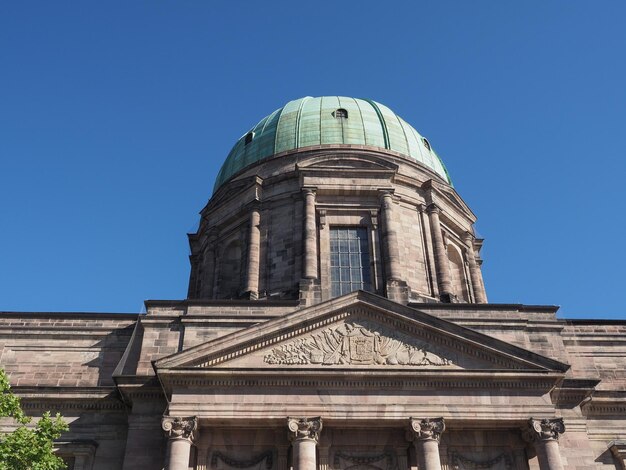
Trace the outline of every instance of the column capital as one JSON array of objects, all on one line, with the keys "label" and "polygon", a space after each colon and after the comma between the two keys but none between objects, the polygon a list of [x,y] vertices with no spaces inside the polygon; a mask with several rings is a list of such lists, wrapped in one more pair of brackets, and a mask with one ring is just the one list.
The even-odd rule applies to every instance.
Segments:
[{"label": "column capital", "polygon": [[419,441],[428,440],[434,440],[439,442],[441,435],[445,429],[444,417],[428,419],[421,419],[410,418],[410,426],[413,438]]},{"label": "column capital", "polygon": [[557,441],[561,434],[565,432],[565,426],[562,418],[543,419],[539,420],[533,418],[529,418],[528,425],[527,435],[530,440],[534,442],[537,441]]},{"label": "column capital", "polygon": [[187,440],[191,442],[195,439],[195,436],[198,425],[198,421],[197,417],[180,417],[164,416],[162,420],[162,428],[169,439],[180,439]]},{"label": "column capital", "polygon": [[475,238],[475,237],[470,231],[466,231],[463,235],[463,238],[466,243],[471,247]]},{"label": "column capital", "polygon": [[315,187],[303,187],[302,190],[302,192],[305,196],[310,195],[315,196],[316,194],[317,188]]},{"label": "column capital", "polygon": [[294,440],[308,439],[318,441],[322,427],[322,417],[306,418],[296,418],[288,417],[287,420],[289,435],[289,439],[293,441]]},{"label": "column capital", "polygon": [[257,206],[251,206],[250,209],[250,219],[251,223],[255,226],[258,226],[260,222],[260,208]]},{"label": "column capital", "polygon": [[319,215],[319,223],[320,227],[324,227],[326,224],[326,217],[327,213],[326,209],[321,209],[318,211]]},{"label": "column capital", "polygon": [[250,212],[256,211],[260,211],[262,204],[262,203],[258,198],[254,198],[248,202],[243,205],[244,210],[246,210]]},{"label": "column capital", "polygon": [[388,198],[393,200],[394,190],[392,189],[379,189],[378,192],[378,196],[380,200],[384,200]]},{"label": "column capital", "polygon": [[427,213],[433,213],[437,214],[441,213],[441,209],[434,203],[431,203],[426,206]]}]

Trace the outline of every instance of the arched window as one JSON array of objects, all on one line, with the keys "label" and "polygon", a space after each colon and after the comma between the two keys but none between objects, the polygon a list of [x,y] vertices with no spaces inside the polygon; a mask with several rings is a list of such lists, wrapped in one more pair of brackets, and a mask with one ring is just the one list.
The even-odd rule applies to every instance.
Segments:
[{"label": "arched window", "polygon": [[348,117],[348,112],[347,110],[343,108],[338,108],[340,109],[335,110],[333,114],[334,117],[338,119],[347,119]]},{"label": "arched window", "polygon": [[422,139],[423,143],[427,150],[432,151],[431,146],[428,140],[424,137],[422,137]]},{"label": "arched window", "polygon": [[246,134],[245,139],[245,145],[247,145],[252,142],[252,141],[254,137],[254,132],[250,132]]}]

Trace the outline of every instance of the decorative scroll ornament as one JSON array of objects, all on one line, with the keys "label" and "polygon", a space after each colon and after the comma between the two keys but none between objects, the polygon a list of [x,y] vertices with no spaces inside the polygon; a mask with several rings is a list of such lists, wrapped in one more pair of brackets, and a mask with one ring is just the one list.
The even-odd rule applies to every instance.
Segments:
[{"label": "decorative scroll ornament", "polygon": [[479,461],[477,460],[473,460],[458,453],[453,451],[449,455],[450,464],[455,470],[463,468],[466,469],[488,469],[502,463],[506,469],[513,468],[513,460],[509,454],[503,453],[491,459]]},{"label": "decorative scroll ornament", "polygon": [[537,420],[530,418],[528,423],[529,427],[527,435],[530,441],[535,441],[554,440],[558,440],[560,435],[565,432],[565,426],[563,422],[563,418],[558,418]]},{"label": "decorative scroll ornament", "polygon": [[394,468],[393,461],[394,463],[393,454],[390,452],[385,452],[381,454],[373,455],[354,455],[339,451],[334,454],[334,468],[341,468],[341,460],[344,460],[353,465],[360,466],[365,466],[369,468],[381,468],[390,469]]},{"label": "decorative scroll ornament", "polygon": [[230,467],[242,469],[250,468],[256,466],[265,460],[265,469],[270,470],[273,465],[273,455],[271,451],[267,451],[249,459],[243,460],[232,458],[218,451],[212,452],[211,461],[211,467],[216,468],[218,465],[218,460],[220,460]]},{"label": "decorative scroll ornament", "polygon": [[308,418],[290,418],[288,420],[289,440],[311,439],[318,441],[320,433],[322,429],[322,417]]},{"label": "decorative scroll ornament", "polygon": [[452,361],[427,350],[425,345],[410,345],[401,340],[396,333],[364,321],[358,322],[350,321],[343,324],[329,328],[305,338],[298,339],[274,349],[264,357],[264,361],[269,364],[301,365],[306,364],[335,365],[392,365],[415,366],[446,366],[451,365]]},{"label": "decorative scroll ornament", "polygon": [[418,440],[434,440],[439,441],[442,433],[444,432],[445,428],[444,417],[439,418],[419,420],[418,419],[410,418],[410,425],[413,432],[413,437]]},{"label": "decorative scroll ornament", "polygon": [[165,416],[162,421],[162,428],[170,439],[184,439],[193,440],[195,436],[194,435],[198,425],[197,417],[173,417]]}]

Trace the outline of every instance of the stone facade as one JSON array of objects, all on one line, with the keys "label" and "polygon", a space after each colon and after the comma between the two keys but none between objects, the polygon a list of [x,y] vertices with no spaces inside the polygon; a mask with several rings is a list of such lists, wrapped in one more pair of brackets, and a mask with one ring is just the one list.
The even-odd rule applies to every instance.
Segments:
[{"label": "stone facade", "polygon": [[38,416],[45,410],[60,411],[71,425],[56,447],[73,470],[187,469],[256,470],[623,469],[626,437],[626,321],[557,320],[555,306],[488,304],[480,267],[482,241],[473,234],[474,215],[453,188],[429,169],[393,151],[360,145],[325,145],[289,151],[249,165],[220,187],[203,210],[199,230],[189,236],[192,254],[188,299],[172,301],[147,301],[145,315],[5,312],[0,315],[1,362],[29,413]]},{"label": "stone facade", "polygon": [[[240,298],[269,299],[297,299],[304,294],[306,305],[331,298],[329,227],[357,226],[366,228],[371,248],[370,263],[371,291],[405,303],[409,301],[453,301],[483,303],[487,300],[480,270],[479,250],[482,241],[476,239],[472,227],[476,217],[454,190],[418,164],[392,152],[360,146],[342,146],[340,150],[329,148],[302,149],[275,157],[245,170],[234,180],[220,188],[202,212],[200,230],[190,236],[192,269],[189,298],[232,299]],[[300,286],[304,279],[309,286],[304,293]],[[255,279],[247,279],[253,272]]]}]

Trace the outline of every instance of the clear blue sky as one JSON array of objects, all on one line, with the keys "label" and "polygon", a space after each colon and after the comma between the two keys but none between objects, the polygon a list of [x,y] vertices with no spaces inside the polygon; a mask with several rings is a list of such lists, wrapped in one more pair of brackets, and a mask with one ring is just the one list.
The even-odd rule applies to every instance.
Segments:
[{"label": "clear blue sky", "polygon": [[0,8],[0,310],[140,312],[144,299],[184,299],[189,273],[186,233],[195,230],[199,211],[209,198],[216,173],[234,142],[254,123],[289,100],[308,95],[343,95],[369,98],[384,103],[428,137],[446,163],[459,193],[479,217],[477,229],[486,240],[483,252],[486,288],[491,302],[562,305],[561,317],[626,318],[625,177],[626,87],[626,1],[585,2],[568,0],[515,2],[419,1],[247,2],[243,1],[3,2]]}]

